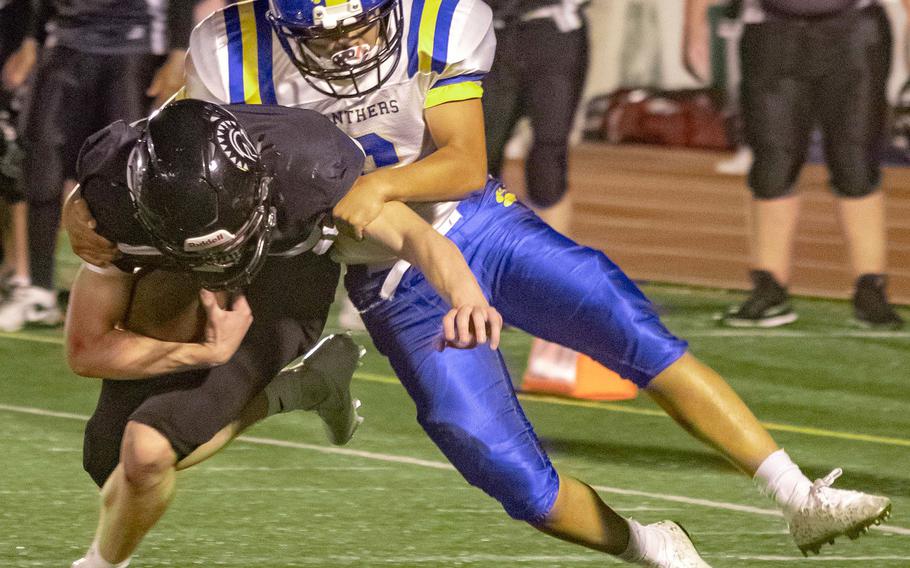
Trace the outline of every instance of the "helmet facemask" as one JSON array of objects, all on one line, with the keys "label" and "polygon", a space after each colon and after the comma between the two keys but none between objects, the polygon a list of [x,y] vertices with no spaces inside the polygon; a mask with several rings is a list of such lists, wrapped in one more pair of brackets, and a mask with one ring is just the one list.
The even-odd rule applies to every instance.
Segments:
[{"label": "helmet facemask", "polygon": [[335,98],[359,97],[374,91],[389,79],[400,58],[402,35],[403,11],[400,0],[390,0],[364,13],[360,0],[350,0],[342,4],[330,7],[318,5],[312,8],[312,25],[281,18],[280,10],[270,9],[268,18],[281,44],[305,79],[317,91]]}]

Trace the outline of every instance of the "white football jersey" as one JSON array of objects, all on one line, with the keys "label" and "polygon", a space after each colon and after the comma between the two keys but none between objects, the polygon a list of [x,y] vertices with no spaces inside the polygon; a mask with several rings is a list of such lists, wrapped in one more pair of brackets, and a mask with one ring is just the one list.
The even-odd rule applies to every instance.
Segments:
[{"label": "white football jersey", "polygon": [[[214,13],[196,27],[191,36],[189,50],[193,65],[187,71],[186,96],[224,103],[272,104],[313,109],[332,119],[339,128],[359,142],[367,155],[366,173],[378,167],[392,167],[409,164],[436,150],[424,119],[424,110],[446,102],[479,98],[482,94],[481,81],[492,63],[495,47],[491,9],[480,0],[401,0],[403,9],[403,33],[400,58],[391,57],[384,65],[395,66],[390,77],[378,90],[360,97],[336,98],[318,92],[299,71],[282,47],[266,19],[268,0],[251,0],[233,5]],[[341,262],[378,264],[392,261],[391,256],[375,247],[340,238],[332,255]],[[418,214],[435,226],[445,222],[456,206],[457,202],[409,203]]]}]

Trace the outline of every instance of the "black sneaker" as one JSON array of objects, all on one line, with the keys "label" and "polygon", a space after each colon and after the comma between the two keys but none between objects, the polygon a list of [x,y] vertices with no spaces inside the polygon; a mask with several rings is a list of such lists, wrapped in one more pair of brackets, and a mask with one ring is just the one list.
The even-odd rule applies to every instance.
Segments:
[{"label": "black sneaker", "polygon": [[903,319],[897,314],[892,306],[888,303],[885,291],[887,284],[887,276],[880,274],[864,274],[857,278],[855,292],[853,297],[854,315],[857,323],[865,327],[887,329],[900,329],[903,325]]},{"label": "black sneaker", "polygon": [[721,317],[721,324],[732,327],[752,327],[769,328],[781,326],[794,322],[798,316],[793,310],[789,302],[789,298],[786,288],[779,284],[770,272],[762,270],[754,270],[749,273],[753,283],[753,289],[749,298],[739,306],[733,306]]}]

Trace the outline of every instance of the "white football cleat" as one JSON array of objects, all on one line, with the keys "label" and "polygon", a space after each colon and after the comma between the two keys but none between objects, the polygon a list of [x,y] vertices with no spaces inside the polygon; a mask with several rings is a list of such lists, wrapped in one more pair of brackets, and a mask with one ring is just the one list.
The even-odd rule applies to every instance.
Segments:
[{"label": "white football cleat", "polygon": [[55,290],[49,290],[34,286],[19,286],[14,288],[7,299],[0,303],[0,331],[7,332],[13,332],[21,330],[28,323],[35,323],[52,326],[60,324],[63,319],[63,315],[57,304],[57,294]]},{"label": "white football cleat", "polygon": [[887,497],[872,495],[850,490],[835,489],[830,486],[842,473],[841,469],[837,468],[823,478],[815,481],[811,487],[805,504],[796,511],[785,515],[791,534],[801,552],[807,556],[810,551],[817,554],[825,543],[833,544],[836,537],[845,535],[854,540],[868,531],[870,526],[880,524],[891,515],[891,502]]},{"label": "white football cleat", "polygon": [[323,421],[329,441],[335,445],[344,445],[349,441],[363,420],[357,411],[361,404],[359,400],[352,397],[350,387],[354,373],[366,351],[363,347],[355,343],[348,333],[329,335],[318,342],[310,351],[287,366],[276,377],[306,372],[307,377],[319,377],[328,392],[327,397],[313,408]]},{"label": "white football cleat", "polygon": [[673,521],[666,520],[644,526],[648,530],[662,533],[661,546],[646,558],[639,560],[636,564],[652,568],[711,568],[700,556],[692,542],[691,538],[682,526]]},{"label": "white football cleat", "polygon": [[[92,568],[98,564],[92,564],[92,561],[85,557],[84,557],[76,561],[71,564],[71,568]],[[130,561],[129,559],[122,563],[114,565],[114,568],[128,568]],[[110,562],[106,565],[110,566]]]},{"label": "white football cleat", "polygon": [[[111,566],[111,563],[107,562],[102,559],[93,545],[85,556],[75,561],[71,564],[71,568],[94,568],[98,566]],[[128,558],[120,563],[113,565],[113,568],[126,568],[130,565],[131,558]]]}]

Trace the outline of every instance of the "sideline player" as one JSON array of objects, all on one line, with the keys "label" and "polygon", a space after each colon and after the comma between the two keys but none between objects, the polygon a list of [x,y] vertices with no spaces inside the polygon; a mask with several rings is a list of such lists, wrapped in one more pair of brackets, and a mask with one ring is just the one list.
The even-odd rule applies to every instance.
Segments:
[{"label": "sideline player", "polygon": [[21,141],[24,152],[21,178],[27,204],[28,284],[19,285],[0,305],[0,331],[16,331],[30,323],[57,325],[63,320],[55,287],[56,252],[63,196],[74,184],[76,156],[87,136],[117,119],[132,121],[147,116],[151,103],[162,104],[180,87],[188,38],[193,25],[192,0],[121,0],[116,2],[91,0],[43,0],[36,3],[32,25],[18,50],[5,62],[2,79],[11,87],[22,84],[31,68],[36,65]]},{"label": "sideline player", "polygon": [[[489,7],[476,0],[431,2],[379,0],[322,3],[256,0],[231,6],[205,20],[192,34],[186,91],[190,96],[223,102],[279,104],[317,109],[362,144],[377,168],[360,178],[333,211],[357,235],[389,199],[410,201],[413,208],[460,247],[488,296],[510,322],[540,337],[569,346],[634,379],[692,434],[719,450],[760,485],[783,510],[799,549],[815,550],[838,535],[853,534],[888,515],[889,499],[830,488],[832,476],[813,484],[774,441],[724,380],[689,354],[684,343],[667,332],[640,291],[601,253],[576,245],[543,224],[494,183],[465,202],[451,201],[482,185],[486,177],[480,81],[490,64],[494,46]],[[556,474],[522,416],[498,353],[483,348],[466,352],[430,350],[431,322],[439,320],[418,273],[383,256],[368,253],[354,241],[340,241],[339,259],[364,266],[350,271],[346,284],[380,350],[387,356],[417,405],[421,425],[469,481],[498,499],[510,514],[548,533],[649,566],[672,566],[668,555],[697,553],[677,548],[664,527],[627,522],[605,507],[587,485]],[[483,417],[509,412],[515,421],[498,431],[478,430]],[[496,448],[520,431],[525,445],[504,454]],[[470,395],[488,389],[507,410]],[[416,309],[423,313],[422,325],[404,326]],[[429,388],[434,380],[450,388]]]},{"label": "sideline player", "polygon": [[[19,181],[21,174],[22,151],[18,136],[18,115],[25,98],[23,90],[11,84],[7,86],[0,71],[0,303],[17,288],[28,284],[28,266],[26,234],[27,211]],[[7,60],[20,47],[30,20],[32,7],[30,0],[0,1],[0,70],[4,67]]]},{"label": "sideline player", "polygon": [[[103,490],[103,509],[95,544],[74,566],[81,568],[121,565],[165,510],[173,494],[176,471],[206,459],[248,425],[273,413],[301,408],[317,410],[329,426],[333,443],[346,443],[358,422],[347,389],[359,352],[345,336],[329,338],[314,355],[264,386],[284,364],[312,345],[322,328],[337,284],[338,268],[330,260],[309,251],[323,240],[321,218],[348,189],[362,168],[363,155],[358,146],[317,113],[298,109],[234,107],[234,114],[210,103],[186,99],[168,106],[143,125],[114,124],[89,139],[80,159],[81,192],[96,217],[99,233],[117,241],[124,253],[114,269],[84,268],[74,284],[67,328],[70,364],[81,374],[106,378],[98,407],[86,429],[85,466]],[[491,318],[490,342],[498,343],[499,323],[455,247],[401,204],[389,204],[366,232],[380,244],[422,266],[454,310],[444,321],[451,346],[471,347],[475,338],[465,333],[475,323],[478,341],[486,341],[486,320]],[[250,309],[241,295],[230,310],[220,308],[212,292],[201,292],[208,324],[196,344],[197,306],[194,300],[199,286],[215,290],[245,289],[255,320],[250,328]],[[193,279],[156,272],[140,278],[134,268],[156,268],[191,272]],[[314,141],[299,151],[284,151],[301,140]],[[255,146],[240,123],[260,142]],[[130,331],[118,329],[125,320]]]}]

